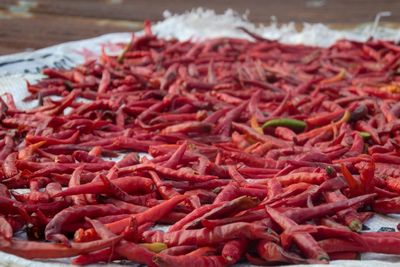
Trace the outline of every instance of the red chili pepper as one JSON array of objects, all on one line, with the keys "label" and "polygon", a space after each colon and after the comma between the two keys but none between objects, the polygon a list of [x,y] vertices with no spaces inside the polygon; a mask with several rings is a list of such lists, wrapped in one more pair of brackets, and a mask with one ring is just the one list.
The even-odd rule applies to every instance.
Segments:
[{"label": "red chili pepper", "polygon": [[[186,196],[180,195],[165,201],[160,204],[150,208],[142,212],[132,216],[136,221],[140,225],[144,223],[151,222],[156,222],[167,214],[180,202],[187,198]],[[129,223],[131,218],[126,218],[121,220],[110,223],[105,225],[111,232],[116,233],[121,233]],[[83,237],[89,239],[96,234],[95,233],[94,229],[88,229],[83,233]],[[82,238],[78,236],[75,236],[75,239],[82,240]]]},{"label": "red chili pepper", "polygon": [[168,232],[172,232],[177,231],[183,229],[183,228],[186,224],[190,223],[201,216],[202,216],[211,210],[215,208],[223,205],[223,203],[218,203],[216,204],[206,205],[194,210],[186,216],[181,220],[177,222],[169,228]]},{"label": "red chili pepper", "polygon": [[[309,234],[306,233],[302,234],[294,234],[293,238],[300,250],[309,258],[320,261],[329,260],[329,256],[327,254]],[[266,207],[266,211],[271,217],[281,228],[285,230],[290,228],[296,226],[297,224],[289,218],[275,210],[269,207]]]},{"label": "red chili pepper", "polygon": [[319,242],[320,246],[325,250],[330,253],[335,252],[345,252],[349,251],[354,252],[364,252],[368,251],[368,249],[359,245],[359,244],[355,243],[351,241],[341,239],[331,238],[332,239],[327,239],[320,241]]},{"label": "red chili pepper", "polygon": [[122,189],[116,184],[111,182],[106,176],[102,175],[99,176],[99,177],[103,183],[105,188],[106,188],[108,194],[109,194],[120,200],[131,203],[141,205],[150,205],[155,202],[154,201],[154,197],[152,193],[145,195],[133,196],[129,194]]},{"label": "red chili pepper", "polygon": [[100,262],[109,263],[109,262],[121,259],[121,257],[115,254],[112,248],[107,248],[105,249],[93,252],[88,254],[84,254],[80,255],[72,260],[71,263],[77,265],[86,265],[98,263]]},{"label": "red chili pepper", "polygon": [[396,237],[386,236],[375,236],[361,235],[361,237],[366,245],[362,246],[359,244],[341,239],[327,239],[319,242],[321,246],[329,252],[342,252],[346,251],[357,252],[370,252],[390,254],[398,254],[399,249],[399,245],[400,239]]},{"label": "red chili pepper", "polygon": [[67,237],[61,233],[63,225],[67,223],[71,223],[79,220],[84,216],[98,216],[116,214],[121,214],[122,210],[112,205],[89,205],[85,206],[72,207],[65,209],[58,213],[53,218],[47,225],[45,229],[45,236],[47,240],[52,240],[61,242],[67,245],[71,244],[70,243]]},{"label": "red chili pepper", "polygon": [[[118,56],[107,54],[105,45],[99,56],[67,70],[45,69],[47,77],[27,86],[30,94],[25,100],[38,100],[38,106],[21,110],[16,106],[12,94],[6,92],[0,102],[0,190],[1,250],[33,258],[28,249],[32,245],[38,245],[35,253],[50,257],[79,255],[75,262],[90,262],[126,259],[151,266],[160,265],[225,265],[237,262],[244,254],[250,263],[265,264],[298,263],[321,263],[318,259],[355,257],[359,252],[378,252],[398,254],[398,237],[396,233],[369,233],[357,234],[347,230],[344,224],[359,232],[363,222],[377,213],[399,213],[400,145],[400,104],[400,89],[395,72],[399,65],[399,46],[390,42],[371,40],[361,43],[345,40],[338,41],[329,48],[318,48],[301,45],[289,45],[269,40],[245,30],[255,40],[251,41],[237,38],[216,38],[197,42],[160,39],[152,33],[148,20],[142,36],[134,35],[129,43],[112,45],[123,50]],[[46,240],[65,244],[26,243],[13,237],[13,233],[22,230],[31,238],[40,238],[44,231]],[[72,234],[80,242],[104,238],[124,238],[114,245],[100,240],[76,245],[66,237]],[[159,253],[167,244],[140,244],[141,239],[162,240],[170,245],[168,253]],[[148,230],[157,223],[172,225],[166,233]],[[260,131],[259,123],[264,123],[267,117],[267,125],[276,127]],[[283,229],[279,240],[269,229]],[[150,154],[151,161],[134,151]],[[302,133],[296,133],[281,125],[295,128]],[[293,238],[297,246],[289,246]],[[121,153],[128,154],[120,161]],[[18,193],[22,187],[28,192]],[[373,211],[362,211],[370,206]],[[179,244],[192,244],[182,248]],[[97,249],[88,248],[89,243]]]},{"label": "red chili pepper", "polygon": [[[127,176],[112,180],[112,183],[116,185],[128,193],[134,194],[135,193],[148,193],[152,192],[153,188],[152,181],[148,178],[137,176]],[[104,182],[93,182],[85,184],[70,187],[54,195],[54,197],[63,196],[75,195],[80,194],[99,194],[108,192],[108,188],[104,186]]]},{"label": "red chili pepper", "polygon": [[261,142],[270,143],[277,147],[285,147],[289,144],[287,142],[274,137],[261,134],[253,129],[243,124],[237,123],[232,123],[233,128],[238,131],[248,135],[250,137],[256,140]]},{"label": "red chili pepper", "polygon": [[1,150],[0,153],[0,160],[5,160],[7,156],[12,153],[14,145],[14,142],[11,136],[7,135],[4,138],[4,145]]},{"label": "red chili pepper", "polygon": [[195,250],[198,247],[196,246],[176,246],[174,247],[168,248],[160,252],[160,254],[165,254],[177,256],[178,255],[183,255]]},{"label": "red chili pepper", "polygon": [[179,147],[171,156],[168,160],[168,161],[163,164],[164,168],[165,167],[174,169],[178,165],[182,158],[187,148],[187,144],[186,142],[179,146]]},{"label": "red chili pepper", "polygon": [[16,162],[18,154],[19,153],[10,153],[5,159],[2,164],[3,170],[5,177],[10,178],[18,174],[18,170],[16,166]]},{"label": "red chili pepper", "polygon": [[255,207],[259,202],[253,198],[247,196],[243,196],[233,200],[225,202],[220,206],[218,206],[192,221],[189,225],[184,226],[183,229],[189,229],[194,227],[198,227],[202,221],[202,220],[207,219],[211,219],[230,215],[230,214],[239,212],[240,211]]},{"label": "red chili pepper", "polygon": [[308,263],[308,261],[307,260],[302,258],[294,253],[288,252],[286,251],[276,243],[270,242],[263,240],[262,240],[258,242],[257,247],[257,251],[261,258],[266,261],[266,263],[272,264],[287,263]]},{"label": "red chili pepper", "polygon": [[158,165],[156,165],[152,163],[144,163],[146,164],[142,164],[136,165],[132,167],[126,167],[121,169],[120,171],[129,171],[131,172],[147,170],[153,170],[158,173],[162,175],[164,175],[177,180],[182,180],[187,181],[198,182],[210,180],[218,178],[217,176],[207,175],[202,175],[190,174],[178,171]]},{"label": "red chili pepper", "polygon": [[236,198],[240,195],[239,188],[239,187],[236,182],[231,182],[223,188],[219,194],[218,194],[213,203],[215,204],[227,201],[232,200]]},{"label": "red chili pepper", "polygon": [[201,207],[201,202],[211,203],[215,198],[216,196],[217,195],[212,192],[207,191],[207,190],[198,189],[196,190],[187,191],[183,194],[189,196],[189,202],[193,209],[197,209],[197,208]]},{"label": "red chili pepper", "polygon": [[253,114],[258,122],[262,122],[266,120],[266,118],[262,112],[259,108],[258,105],[262,91],[260,90],[256,90],[252,95],[249,102],[248,107],[250,113]]},{"label": "red chili pepper", "polygon": [[211,132],[212,128],[212,124],[204,122],[192,121],[187,121],[189,122],[185,122],[164,128],[161,132],[161,134],[168,135],[166,134],[177,133],[207,133]]},{"label": "red chili pepper", "polygon": [[116,166],[119,168],[127,167],[130,166],[135,165],[139,163],[139,157],[137,153],[130,153],[126,155],[125,154],[124,158],[117,162]]},{"label": "red chili pepper", "polygon": [[288,248],[291,244],[292,241],[297,233],[309,233],[314,236],[315,236],[319,239],[324,238],[332,238],[332,237],[345,239],[350,240],[355,243],[357,243],[361,246],[367,246],[363,239],[360,235],[350,231],[347,229],[335,228],[324,226],[302,225],[304,226],[296,226],[291,228],[287,230],[281,234],[281,242],[283,247]]},{"label": "red chili pepper", "polygon": [[77,243],[71,242],[70,246],[66,246],[63,244],[59,244],[40,242],[31,241],[15,240],[10,241],[9,245],[2,246],[0,250],[4,252],[9,253],[28,259],[40,259],[63,258],[70,257],[88,253],[109,247],[113,246],[119,242],[122,238],[122,236],[116,236],[111,238],[83,243]]},{"label": "red chili pepper", "polygon": [[[126,241],[122,241],[121,243],[115,246],[115,250],[118,254],[127,258],[128,259],[136,262],[145,264],[149,266],[154,266],[151,259],[155,253],[149,251],[149,250],[134,243]],[[96,232],[102,239],[106,239],[111,238],[116,235],[111,232],[103,225],[99,222],[95,220],[89,220],[89,221],[96,230]]]},{"label": "red chili pepper", "polygon": [[[105,144],[103,144],[104,145],[106,149],[118,150],[129,149],[135,151],[144,152],[142,151],[147,151],[150,146],[153,145],[161,144],[161,142],[156,141],[138,140],[134,138],[130,138],[121,136],[119,136],[116,138],[109,139],[111,140]],[[107,139],[102,140],[107,142]],[[93,144],[96,145],[101,145],[101,144]],[[88,145],[87,142],[86,145]]]},{"label": "red chili pepper", "polygon": [[[83,170],[83,167],[78,167],[72,174],[68,185],[69,187],[70,188],[75,187],[80,185],[80,177]],[[72,196],[72,202],[76,205],[86,205],[86,200],[84,196],[85,195],[80,194],[78,195],[76,195]]]},{"label": "red chili pepper", "polygon": [[367,162],[362,162],[357,164],[356,167],[360,169],[360,180],[363,186],[363,192],[366,193],[371,193],[374,191],[375,183],[375,164],[373,160],[371,160]]},{"label": "red chili pepper", "polygon": [[[338,217],[342,219],[347,226],[352,230],[358,232],[360,232],[362,228],[362,222],[359,220],[356,209],[348,209],[338,212]],[[330,202],[335,202],[341,200],[347,199],[340,191],[336,191],[334,192],[330,192],[325,194],[325,196],[328,200]]]},{"label": "red chili pepper", "polygon": [[44,146],[62,144],[74,144],[77,140],[80,134],[79,131],[75,131],[70,137],[62,139],[52,138],[51,137],[39,136],[27,135],[25,138],[26,142],[29,144],[34,144],[40,142],[46,142],[42,145]]},{"label": "red chili pepper", "polygon": [[55,162],[42,163],[23,161],[17,160],[17,167],[21,169],[27,169],[31,171],[34,171],[33,176],[39,177],[40,176],[44,176],[53,172],[57,173],[72,172],[76,167],[83,166],[83,170],[91,171],[96,172],[94,171],[106,170],[110,169],[114,164],[114,162],[105,161],[100,163],[82,163],[84,164],[76,163],[53,163]]},{"label": "red chili pepper", "polygon": [[235,240],[232,240],[227,242],[224,246],[221,253],[225,261],[229,264],[235,264],[241,258],[245,251],[248,243],[246,239],[239,239]]},{"label": "red chili pepper", "polygon": [[371,135],[372,140],[378,144],[381,144],[381,141],[378,134],[376,130],[368,125],[368,124],[363,121],[358,121],[356,124],[356,126],[358,130],[370,133]]},{"label": "red chili pepper", "polygon": [[341,164],[341,169],[342,173],[348,184],[350,191],[352,195],[357,195],[361,193],[362,192],[361,185],[360,181],[356,180],[356,178],[352,176],[350,172],[344,164]]},{"label": "red chili pepper", "polygon": [[375,201],[372,205],[373,210],[376,212],[384,214],[396,213],[400,212],[400,197],[393,197],[395,198],[384,199],[380,199]]},{"label": "red chili pepper", "polygon": [[277,127],[276,127],[274,132],[276,136],[282,139],[289,141],[296,141],[296,133],[294,132],[290,129],[285,127],[279,127],[281,126]]},{"label": "red chili pepper", "polygon": [[320,217],[327,215],[332,215],[339,211],[360,204],[368,203],[375,198],[376,194],[367,194],[369,195],[364,195],[352,198],[331,203],[323,204],[310,208],[297,208],[287,211],[286,215],[298,223],[300,223],[313,218]]},{"label": "red chili pepper", "polygon": [[247,185],[246,179],[238,172],[236,168],[232,166],[228,166],[228,171],[232,179],[232,180],[236,181],[239,185],[244,186],[246,183]]},{"label": "red chili pepper", "polygon": [[165,199],[169,199],[173,197],[173,196],[180,195],[177,191],[170,187],[164,184],[163,182],[157,174],[157,173],[153,171],[149,171],[149,173],[160,195]]},{"label": "red chili pepper", "polygon": [[229,158],[233,160],[238,162],[242,162],[248,165],[248,166],[257,167],[264,167],[265,165],[265,160],[259,158],[248,153],[240,152],[228,151],[224,151],[223,154],[226,158]]},{"label": "red chili pepper", "polygon": [[343,115],[344,111],[342,110],[338,110],[328,113],[323,113],[306,119],[305,121],[309,127],[312,127],[325,125],[330,123],[336,119],[340,118]]},{"label": "red chili pepper", "polygon": [[216,227],[217,226],[224,225],[237,222],[252,222],[263,219],[267,217],[266,213],[263,211],[252,211],[246,213],[242,215],[237,215],[232,217],[228,217],[220,219],[215,219],[211,220],[205,219],[201,221],[202,225],[207,228],[212,229]]},{"label": "red chili pepper", "polygon": [[0,236],[5,239],[8,240],[10,240],[13,236],[13,229],[9,222],[8,223],[7,219],[2,216],[0,216]]},{"label": "red chili pepper", "polygon": [[74,90],[70,92],[68,96],[66,96],[62,102],[58,105],[52,109],[46,110],[42,112],[45,115],[56,115],[64,111],[65,109],[66,108],[72,104],[72,103],[76,98],[79,94],[79,92],[78,90]]},{"label": "red chili pepper", "polygon": [[340,126],[344,123],[347,122],[350,116],[350,113],[346,111],[340,120],[329,125],[323,126],[319,128],[314,129],[304,133],[302,133],[297,136],[297,140],[299,143],[303,143],[308,139],[312,138],[323,132],[327,131],[331,131],[335,129],[335,127],[339,127]]},{"label": "red chili pepper", "polygon": [[314,184],[320,184],[326,180],[328,179],[328,177],[326,173],[303,173],[299,172],[301,173],[295,173],[277,177],[278,181],[284,186],[287,186],[291,184],[295,184],[301,182],[309,183]]},{"label": "red chili pepper", "polygon": [[340,229],[347,230],[348,228],[348,227],[329,218],[323,218],[321,219],[320,220],[320,224],[324,226],[328,226],[328,227]]},{"label": "red chili pepper", "polygon": [[187,181],[181,182],[183,181],[177,182],[179,181],[164,181],[164,184],[168,186],[173,186],[178,189],[181,190],[185,190],[206,189],[211,190],[215,189],[218,189],[219,187],[228,185],[231,181],[227,179],[215,179],[213,180],[205,181],[203,182],[191,183]]},{"label": "red chili pepper", "polygon": [[331,260],[359,260],[359,253],[355,252],[334,252],[332,253],[328,253]]},{"label": "red chili pepper", "polygon": [[226,241],[237,238],[247,238],[251,240],[262,238],[272,241],[277,241],[277,237],[268,230],[263,227],[248,223],[235,223],[227,225],[218,226],[213,229],[206,229],[182,230],[166,233],[158,231],[148,231],[143,234],[144,241],[149,242],[160,242],[165,243],[169,246],[184,245],[195,245],[202,246]]},{"label": "red chili pepper", "polygon": [[104,69],[102,74],[102,78],[101,78],[98,90],[98,93],[105,93],[110,83],[111,77],[110,72],[106,69]]},{"label": "red chili pepper", "polygon": [[396,178],[388,177],[385,182],[386,182],[386,187],[391,190],[397,192],[395,193],[400,193],[400,180]]}]

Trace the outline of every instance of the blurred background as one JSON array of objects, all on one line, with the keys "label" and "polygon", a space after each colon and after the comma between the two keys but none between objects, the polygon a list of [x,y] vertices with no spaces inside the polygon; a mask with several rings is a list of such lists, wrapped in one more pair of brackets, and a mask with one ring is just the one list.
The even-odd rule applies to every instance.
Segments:
[{"label": "blurred background", "polygon": [[134,31],[142,28],[143,20],[148,19],[155,21],[163,19],[163,11],[168,10],[172,13],[179,13],[199,7],[213,9],[220,13],[230,8],[242,14],[248,12],[248,17],[251,22],[267,24],[271,22],[271,16],[275,16],[279,23],[296,22],[301,27],[301,22],[324,23],[334,28],[351,28],[360,24],[373,22],[377,13],[384,11],[391,11],[392,15],[382,19],[381,25],[389,27],[400,27],[400,0],[355,0],[351,1],[341,0],[282,0],[278,1],[260,0],[223,0],[205,1],[183,0],[83,0],[0,0],[0,55],[36,49],[63,42],[94,37],[105,33]]}]

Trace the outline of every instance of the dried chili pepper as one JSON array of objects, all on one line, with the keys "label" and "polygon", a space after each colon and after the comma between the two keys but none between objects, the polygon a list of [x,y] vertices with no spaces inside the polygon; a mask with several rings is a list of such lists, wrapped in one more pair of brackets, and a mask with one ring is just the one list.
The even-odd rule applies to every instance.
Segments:
[{"label": "dried chili pepper", "polygon": [[[305,233],[306,234],[294,234],[293,238],[297,245],[304,254],[309,258],[316,260],[329,260],[329,256],[327,254],[310,235]],[[271,217],[278,225],[284,229],[290,229],[288,228],[298,225],[293,221],[284,215],[281,214],[277,211],[269,207],[266,207],[266,210]]]},{"label": "dried chili pepper", "polygon": [[[142,212],[132,216],[136,221],[138,225],[148,222],[154,222],[158,220],[171,211],[175,206],[177,204],[188,197],[181,195],[179,195],[167,200],[162,203]],[[130,217],[121,220],[110,223],[105,225],[111,232],[116,233],[121,233],[129,223],[131,219]],[[85,239],[89,239],[96,234],[95,233],[94,229],[88,229],[81,235],[84,237],[76,236],[75,235],[75,239],[81,240]]]},{"label": "dried chili pepper", "polygon": [[[119,55],[107,54],[104,46],[99,56],[67,70],[49,68],[42,71],[47,77],[27,86],[29,94],[24,101],[38,100],[38,106],[19,110],[11,93],[5,93],[0,101],[0,219],[0,250],[29,258],[75,256],[74,263],[92,263],[126,259],[151,266],[191,265],[195,264],[223,266],[239,261],[242,257],[255,264],[318,263],[331,259],[353,258],[363,251],[398,254],[399,238],[395,232],[355,233],[345,228],[360,231],[362,224],[376,213],[399,213],[400,143],[400,87],[395,72],[399,65],[399,45],[387,41],[369,40],[362,43],[342,39],[328,48],[284,44],[266,39],[245,29],[254,41],[236,38],[216,38],[197,42],[160,39],[152,33],[150,23],[146,21],[143,35],[134,35],[128,44],[114,44],[122,50]],[[36,238],[44,234],[47,241],[62,242],[57,244],[19,240],[14,234],[21,230]],[[149,230],[157,223],[171,225],[167,232]],[[279,230],[280,238],[270,230]],[[82,245],[68,239],[72,236]]]},{"label": "dried chili pepper", "polygon": [[183,245],[196,245],[200,246],[214,244],[232,239],[239,238],[257,239],[262,238],[267,240],[276,241],[277,237],[268,230],[263,227],[248,223],[235,223],[227,225],[218,226],[213,229],[208,229],[180,230],[168,233],[164,233],[159,231],[153,231],[145,232],[143,236],[145,242],[160,242],[165,243],[170,246]]},{"label": "dried chili pepper", "polygon": [[70,246],[66,246],[63,244],[57,244],[41,242],[30,241],[14,240],[10,241],[9,245],[2,246],[0,250],[5,252],[14,254],[24,258],[31,259],[40,259],[63,258],[70,257],[82,254],[88,253],[112,246],[118,243],[122,238],[122,236],[116,236],[111,238],[83,243],[71,243]]}]

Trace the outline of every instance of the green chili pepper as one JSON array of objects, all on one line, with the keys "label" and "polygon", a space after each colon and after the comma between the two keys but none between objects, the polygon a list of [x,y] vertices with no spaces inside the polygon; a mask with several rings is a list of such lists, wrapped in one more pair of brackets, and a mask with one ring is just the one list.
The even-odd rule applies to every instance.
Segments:
[{"label": "green chili pepper", "polygon": [[118,63],[122,64],[125,58],[125,54],[131,49],[132,45],[132,39],[124,48],[120,55],[118,56],[117,61]]},{"label": "green chili pepper", "polygon": [[293,119],[287,118],[284,118],[280,119],[276,119],[270,120],[264,123],[262,127],[264,129],[268,127],[275,127],[280,126],[289,128],[296,131],[303,131],[306,127],[307,126],[305,122],[300,120]]},{"label": "green chili pepper", "polygon": [[365,140],[368,140],[371,136],[371,134],[367,132],[361,131],[362,132],[358,132],[361,137]]},{"label": "green chili pepper", "polygon": [[333,167],[331,166],[327,166],[325,169],[325,170],[328,175],[328,176],[332,177],[333,176],[335,171]]}]

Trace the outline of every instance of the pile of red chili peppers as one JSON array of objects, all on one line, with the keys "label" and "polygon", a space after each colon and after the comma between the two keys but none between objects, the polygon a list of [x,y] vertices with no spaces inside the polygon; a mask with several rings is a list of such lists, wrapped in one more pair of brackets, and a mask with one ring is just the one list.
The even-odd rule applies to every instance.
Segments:
[{"label": "pile of red chili peppers", "polygon": [[[374,39],[363,43],[342,40],[327,48],[287,45],[265,39],[242,28],[253,40],[222,38],[198,42],[157,39],[147,22],[143,36],[134,35],[119,56],[102,55],[70,70],[45,69],[46,78],[28,86],[30,95],[25,101],[38,100],[38,107],[24,111],[17,108],[11,94],[5,94],[0,103],[1,135],[0,148],[1,172],[0,195],[0,250],[30,259],[71,258],[72,263],[81,265],[99,262],[126,260],[151,266],[227,266],[243,260],[258,265],[309,263],[323,263],[337,259],[357,259],[362,252],[400,254],[400,232],[362,232],[364,222],[376,214],[400,213],[400,45]],[[155,230],[154,225],[169,224],[167,231]],[[145,152],[153,157],[139,157],[138,152]],[[19,237],[25,232],[28,240]]]}]

